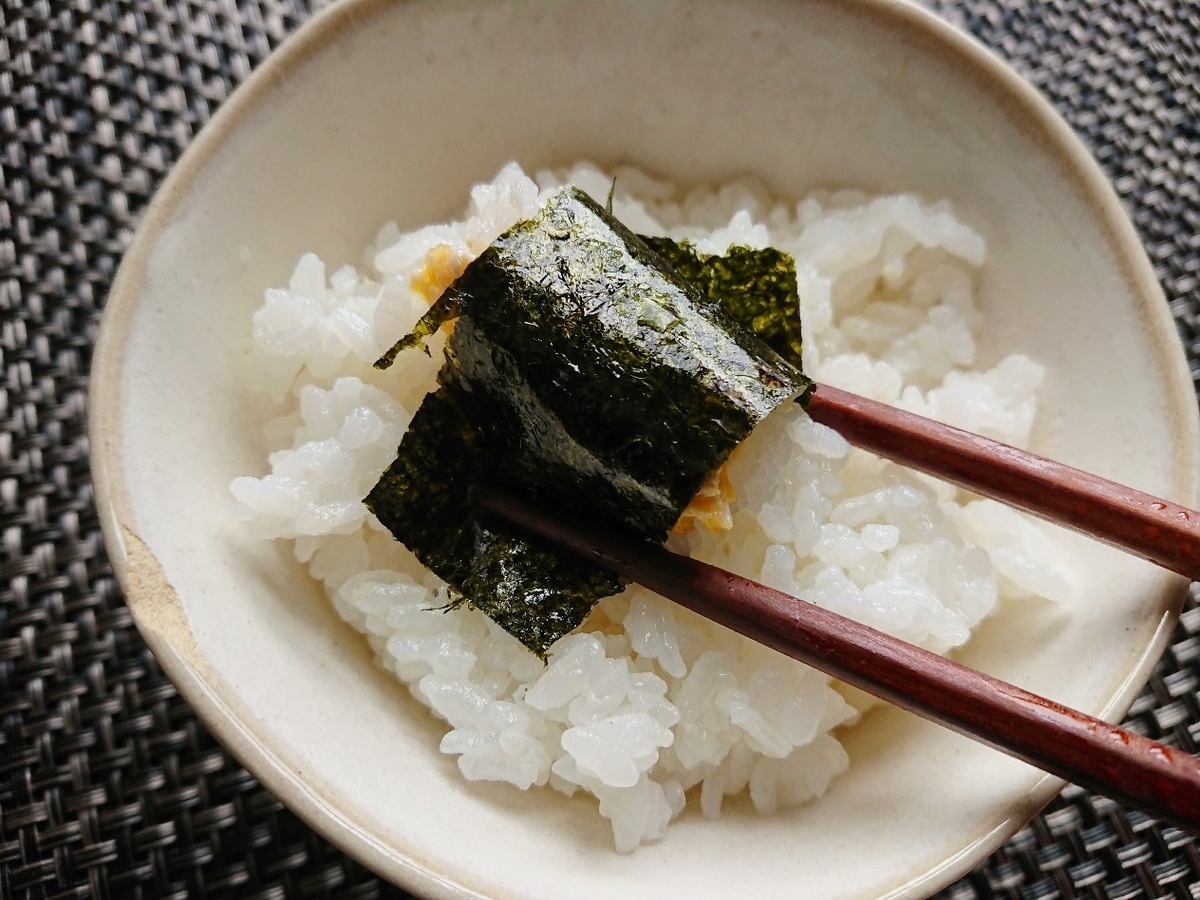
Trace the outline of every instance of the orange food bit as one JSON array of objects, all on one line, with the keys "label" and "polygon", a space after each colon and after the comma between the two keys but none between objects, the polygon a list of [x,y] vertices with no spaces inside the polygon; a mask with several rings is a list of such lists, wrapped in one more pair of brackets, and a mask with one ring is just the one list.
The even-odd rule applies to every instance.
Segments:
[{"label": "orange food bit", "polygon": [[463,272],[471,260],[469,256],[446,244],[434,245],[425,255],[423,267],[410,279],[410,286],[430,304],[434,303],[442,294]]},{"label": "orange food bit", "polygon": [[682,513],[673,530],[677,533],[686,534],[690,533],[698,521],[712,532],[728,530],[733,526],[730,505],[736,495],[727,473],[728,461],[709,474],[687,507]]}]

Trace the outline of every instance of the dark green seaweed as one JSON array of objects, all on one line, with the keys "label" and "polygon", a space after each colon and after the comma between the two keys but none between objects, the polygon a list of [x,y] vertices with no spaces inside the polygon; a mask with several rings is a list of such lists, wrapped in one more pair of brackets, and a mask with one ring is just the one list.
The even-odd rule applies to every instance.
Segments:
[{"label": "dark green seaweed", "polygon": [[[704,480],[772,409],[810,390],[802,371],[725,313],[709,285],[699,287],[581,192],[569,187],[552,196],[534,218],[511,227],[471,264],[408,336],[376,364],[384,369],[402,348],[419,345],[443,323],[456,318],[436,390],[418,410],[392,464],[365,501],[386,527],[453,590],[543,657],[553,641],[577,627],[598,600],[620,589],[615,577],[483,516],[470,504],[471,487],[485,484],[596,519],[660,543]],[[701,259],[710,283],[757,284],[748,265],[728,279],[711,261]],[[773,267],[763,284],[781,280]],[[676,256],[685,269],[691,259]]]},{"label": "dark green seaweed", "polygon": [[797,279],[794,262],[789,255],[775,248],[754,249],[735,245],[723,256],[700,254],[687,242],[678,243],[669,238],[642,236],[642,240],[683,277],[697,287],[711,300],[721,305],[726,314],[744,328],[748,329],[798,368],[802,365],[801,355],[802,337]]}]

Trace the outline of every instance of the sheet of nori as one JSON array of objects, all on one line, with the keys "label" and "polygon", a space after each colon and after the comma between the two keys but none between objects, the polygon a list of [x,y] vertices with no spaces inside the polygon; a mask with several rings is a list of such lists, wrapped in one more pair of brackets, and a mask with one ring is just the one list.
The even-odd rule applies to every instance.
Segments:
[{"label": "sheet of nori", "polygon": [[579,625],[597,601],[621,588],[614,576],[482,516],[470,503],[471,487],[486,484],[623,528],[650,541],[662,541],[705,478],[777,405],[807,392],[811,384],[798,369],[725,313],[717,303],[579,190],[567,187],[548,199],[537,216],[508,230],[471,264],[418,325],[410,346],[456,317],[436,391],[419,408],[391,465],[365,500],[384,525],[455,592],[543,657],[553,642]]},{"label": "sheet of nori", "polygon": [[687,242],[678,242],[666,237],[639,236],[681,276],[722,307],[726,315],[757,336],[783,357],[798,367],[802,367],[802,333],[795,263],[787,253],[772,247],[757,249],[744,246],[731,246],[724,255],[701,254]]}]

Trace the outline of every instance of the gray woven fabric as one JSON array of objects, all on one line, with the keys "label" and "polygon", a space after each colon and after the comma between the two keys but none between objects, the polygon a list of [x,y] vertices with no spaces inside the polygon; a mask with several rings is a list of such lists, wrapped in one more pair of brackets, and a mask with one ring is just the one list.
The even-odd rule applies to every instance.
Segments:
[{"label": "gray woven fabric", "polygon": [[[219,747],[162,675],[134,628],[101,546],[86,457],[85,394],[98,317],[114,270],[148,199],[180,152],[231,90],[323,0],[1,0],[0,19],[0,494],[0,897],[403,897],[322,840],[287,811]],[[1117,186],[1146,244],[1169,299],[1196,378],[1200,380],[1200,132],[1200,11],[1184,0],[1052,0],[933,0],[935,9],[991,47],[1040,87],[1089,145]],[[1192,837],[1078,789],[1070,789],[977,871],[940,895],[951,899],[1200,898],[1200,847]],[[1129,726],[1195,753],[1200,747],[1200,606],[1193,595],[1166,655],[1128,718]]]}]

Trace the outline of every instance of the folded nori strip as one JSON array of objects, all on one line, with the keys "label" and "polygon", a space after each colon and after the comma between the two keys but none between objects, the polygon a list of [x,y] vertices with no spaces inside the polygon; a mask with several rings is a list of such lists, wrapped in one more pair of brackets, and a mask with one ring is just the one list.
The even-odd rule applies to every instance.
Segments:
[{"label": "folded nori strip", "polygon": [[621,589],[616,577],[481,515],[470,503],[471,487],[486,484],[623,528],[650,541],[662,542],[707,475],[779,404],[807,393],[812,385],[799,369],[723,311],[721,302],[677,272],[671,264],[577,189],[565,188],[548,199],[537,216],[506,231],[465,270],[407,337],[376,365],[386,367],[402,347],[418,345],[444,322],[456,318],[436,392],[426,398],[401,442],[396,459],[365,500],[382,523],[451,588],[457,601],[469,601],[542,657],[553,642],[579,625],[598,600]]},{"label": "folded nori strip", "polygon": [[669,238],[640,236],[643,241],[663,258],[678,274],[701,290],[709,299],[720,304],[727,315],[760,338],[785,359],[801,368],[802,338],[797,279],[794,262],[788,254],[773,247],[758,249],[734,245],[722,256],[701,254],[687,242],[676,242]]}]

